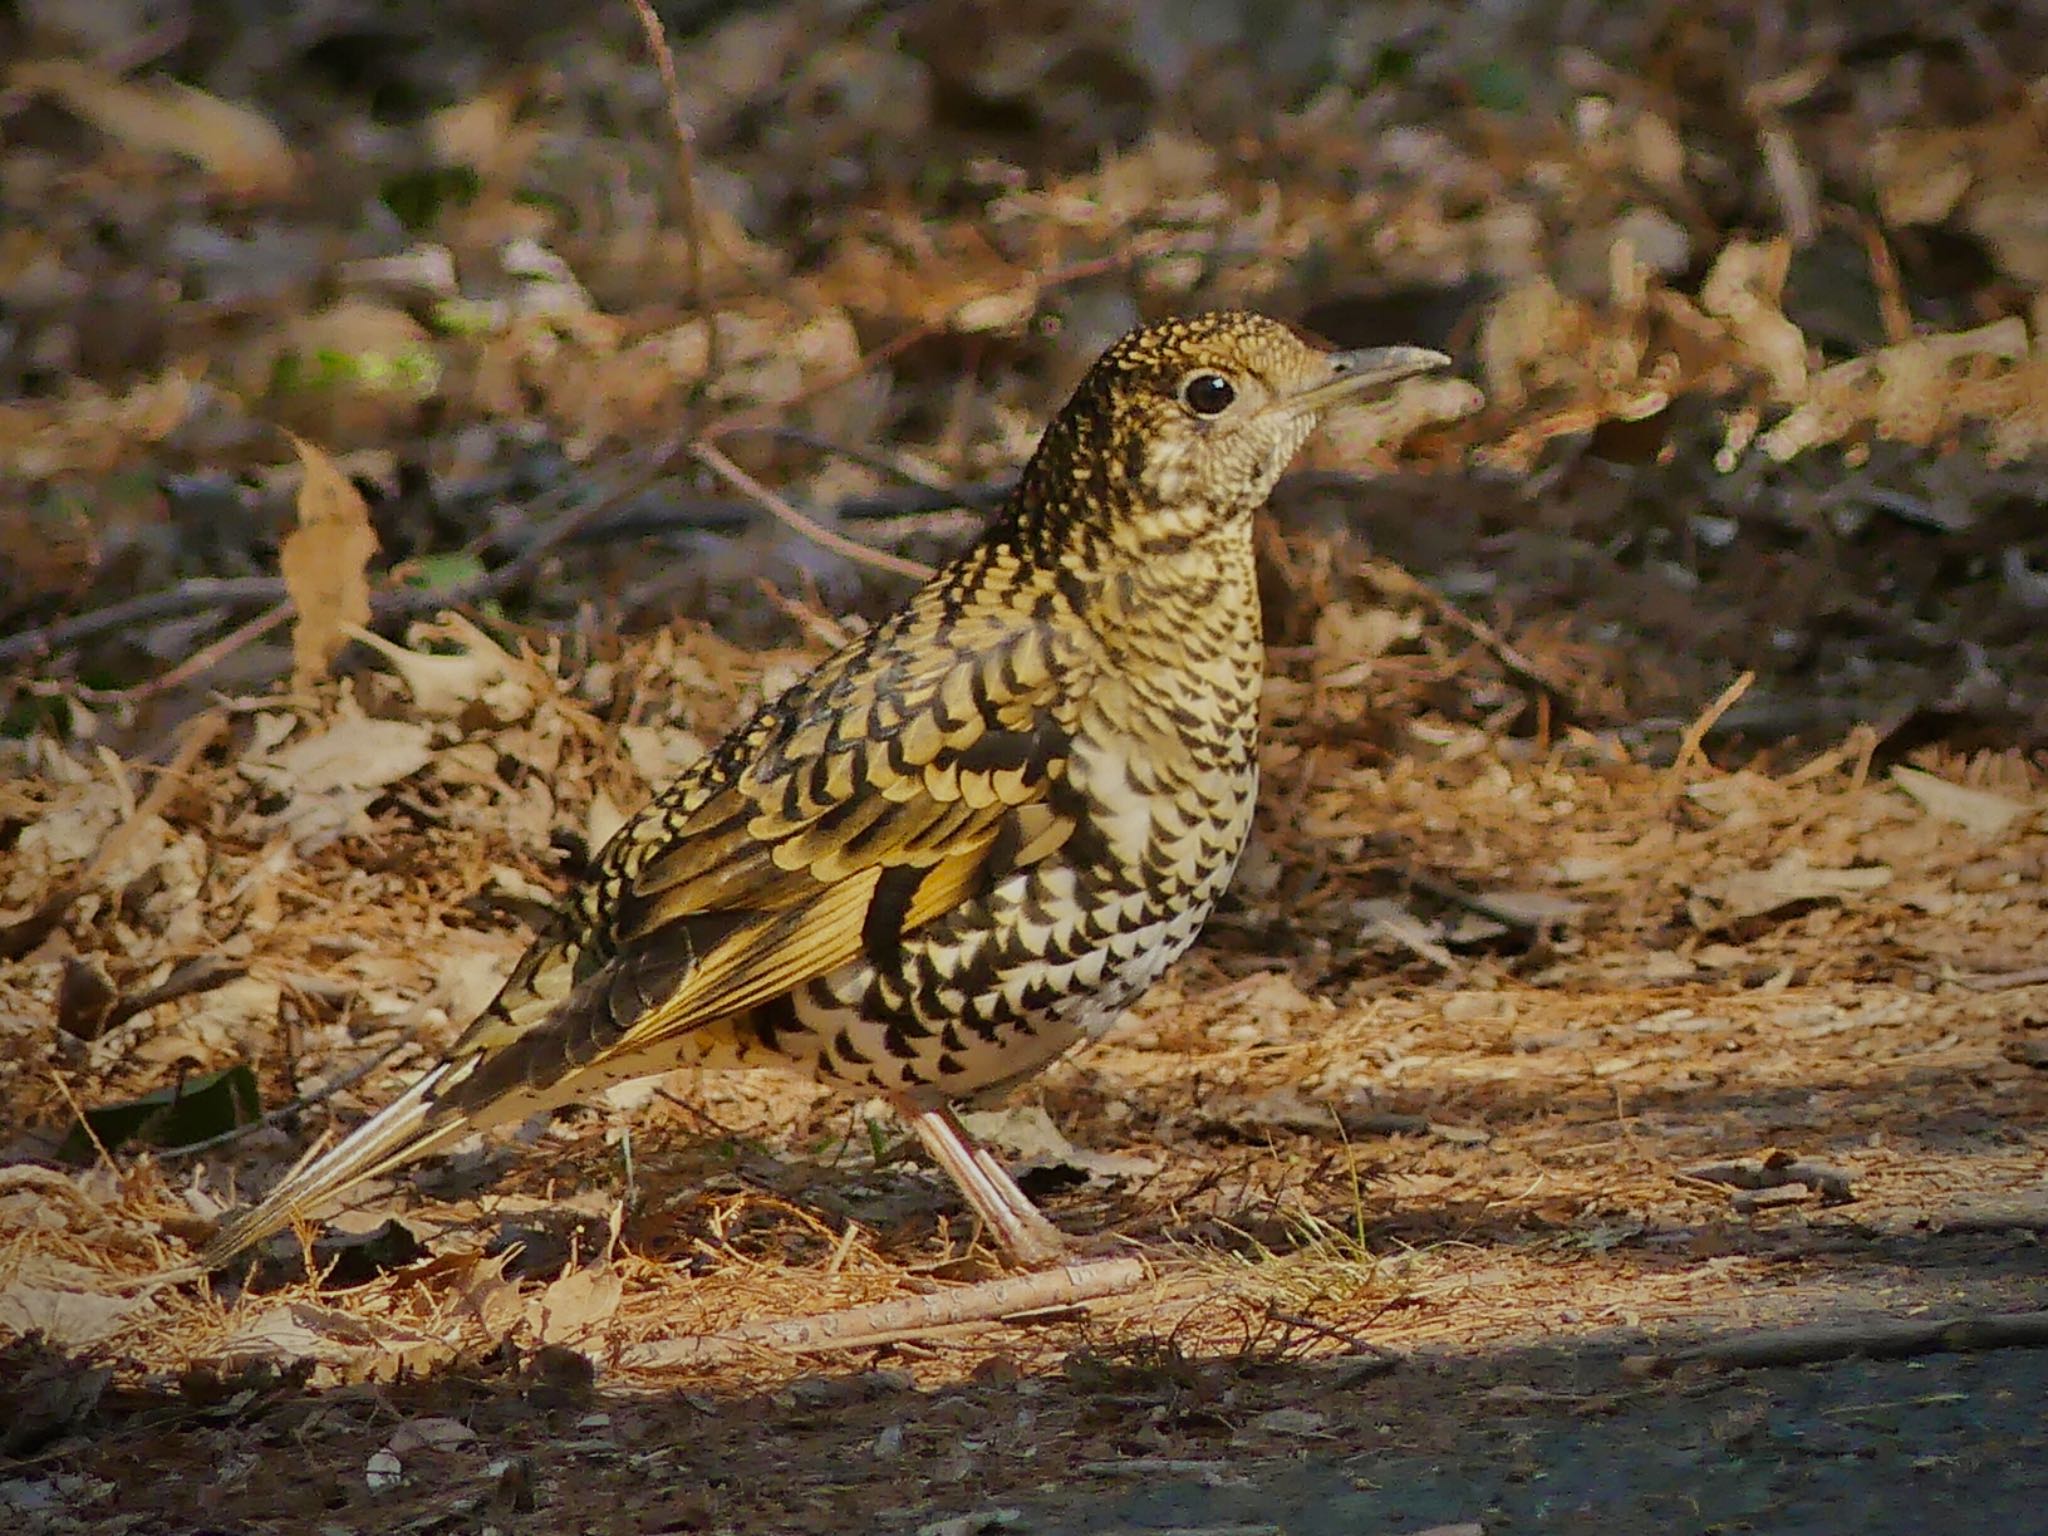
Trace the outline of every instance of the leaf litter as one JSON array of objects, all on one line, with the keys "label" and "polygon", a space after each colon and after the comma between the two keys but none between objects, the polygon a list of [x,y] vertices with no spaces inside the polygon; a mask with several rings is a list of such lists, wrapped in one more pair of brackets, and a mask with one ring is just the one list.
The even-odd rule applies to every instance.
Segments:
[{"label": "leaf litter", "polygon": [[[998,1112],[1063,1226],[1134,1241],[1156,1280],[1040,1321],[958,1323],[870,1351],[940,1395],[1015,1371],[1173,1384],[1132,1439],[1056,1392],[1032,1435],[989,1435],[1010,1489],[1065,1461],[1198,1452],[1213,1413],[1234,1451],[1357,1429],[1339,1397],[1277,1401],[1185,1363],[1390,1351],[1461,1354],[1920,1301],[1897,1244],[1932,1231],[2027,1231],[2048,1191],[2039,1045],[2048,829],[2033,505],[2044,437],[2035,83],[1937,110],[1913,70],[1871,70],[1839,97],[1810,69],[1751,71],[1727,126],[1649,78],[1726,67],[1721,44],[1680,32],[1636,38],[1641,75],[1553,38],[1555,112],[1436,17],[1380,38],[1360,12],[1316,67],[1214,58],[1195,18],[967,38],[913,5],[907,50],[873,17],[820,39],[779,6],[677,39],[710,202],[694,236],[680,226],[658,131],[620,136],[597,102],[653,105],[615,36],[439,107],[418,136],[306,135],[284,99],[48,57],[14,68],[13,88],[64,105],[0,171],[10,222],[0,272],[46,376],[0,390],[0,553],[10,708],[40,710],[0,780],[0,919],[20,944],[0,973],[0,1329],[111,1364],[118,1387],[284,1413],[297,1370],[386,1520],[450,1464],[469,1499],[534,1500],[519,1439],[460,1405],[468,1383],[503,1380],[550,1423],[591,1417],[592,1387],[755,1397],[792,1428],[817,1415],[805,1360],[759,1343],[676,1367],[678,1341],[951,1290],[989,1272],[944,1189],[886,1130],[790,1082],[675,1073],[636,1111],[602,1104],[372,1188],[325,1239],[280,1239],[244,1290],[149,1289],[237,1196],[376,1105],[468,1020],[585,853],[652,787],[896,592],[685,474],[674,496],[579,513],[592,486],[723,423],[787,427],[730,460],[850,534],[930,562],[971,530],[894,511],[894,470],[998,486],[1084,359],[1142,314],[1238,301],[1304,314],[1344,340],[1446,343],[1475,366],[1332,429],[1262,535],[1273,656],[1259,836],[1203,947],[1115,1033]],[[110,1111],[142,1121],[238,1075],[261,1089],[256,1124],[237,1088],[197,1148],[61,1145]],[[22,1354],[48,1444],[107,1410]],[[137,622],[65,630],[172,580],[250,583]],[[896,1414],[895,1460],[956,1509],[973,1486]],[[355,1435],[351,1391],[410,1394],[407,1423],[465,1429]],[[6,1497],[105,1510],[112,1483],[64,1472]],[[231,1462],[191,1476],[250,1509],[264,1482]],[[166,768],[163,735],[204,706],[218,727]],[[293,635],[237,640],[240,617],[290,601]],[[701,313],[674,298],[694,238],[710,285]],[[896,1384],[838,1409],[873,1438]],[[1763,684],[1691,737],[1734,670]],[[153,696],[138,685],[220,645],[214,664]],[[94,320],[109,291],[138,294],[127,336]],[[640,1409],[575,1433],[609,1457]],[[1964,1299],[2009,1305],[1993,1237],[1993,1258]],[[1927,257],[1939,238],[1977,253],[1967,281]],[[809,1508],[796,1485],[745,1494],[753,1510]],[[340,199],[307,175],[366,158]],[[902,451],[881,469],[816,442]],[[438,615],[432,581],[482,585]],[[840,147],[793,154],[798,118]],[[177,994],[193,963],[229,980]],[[1392,472],[1363,494],[1339,470]]]}]

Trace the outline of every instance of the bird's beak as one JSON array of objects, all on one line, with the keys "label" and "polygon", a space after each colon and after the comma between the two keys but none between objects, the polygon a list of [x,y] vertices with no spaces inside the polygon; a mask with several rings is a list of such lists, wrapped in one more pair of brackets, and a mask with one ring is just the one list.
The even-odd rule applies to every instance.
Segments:
[{"label": "bird's beak", "polygon": [[1321,410],[1341,401],[1377,394],[1407,378],[1451,366],[1453,360],[1443,353],[1410,345],[1334,352],[1328,355],[1332,376],[1325,381],[1314,383],[1292,396],[1289,403],[1298,409]]}]

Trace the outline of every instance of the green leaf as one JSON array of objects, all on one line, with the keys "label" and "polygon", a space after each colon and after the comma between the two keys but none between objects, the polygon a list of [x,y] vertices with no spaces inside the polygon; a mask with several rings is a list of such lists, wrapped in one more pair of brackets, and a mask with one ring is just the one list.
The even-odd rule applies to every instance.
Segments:
[{"label": "green leaf", "polygon": [[1530,93],[1528,77],[1519,66],[1506,60],[1493,60],[1477,64],[1466,71],[1466,82],[1479,106],[1488,110],[1503,113],[1519,112],[1527,106]]},{"label": "green leaf", "polygon": [[138,1098],[85,1110],[81,1122],[74,1124],[58,1150],[58,1156],[84,1162],[95,1155],[95,1143],[109,1151],[131,1142],[172,1149],[196,1145],[255,1121],[261,1114],[260,1091],[252,1067],[245,1062]]},{"label": "green leaf", "polygon": [[409,231],[418,232],[429,228],[447,206],[465,206],[474,201],[481,189],[481,178],[474,169],[465,165],[432,168],[396,176],[385,182],[380,190],[381,200]]},{"label": "green leaf", "polygon": [[411,568],[406,577],[406,586],[432,592],[457,588],[481,578],[487,572],[483,562],[470,551],[450,551],[424,555],[410,562]]}]

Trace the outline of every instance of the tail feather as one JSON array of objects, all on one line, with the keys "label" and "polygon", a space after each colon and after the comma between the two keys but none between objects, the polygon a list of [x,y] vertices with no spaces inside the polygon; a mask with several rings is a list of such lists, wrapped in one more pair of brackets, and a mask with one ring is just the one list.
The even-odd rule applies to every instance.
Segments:
[{"label": "tail feather", "polygon": [[574,943],[550,943],[531,949],[496,997],[454,1044],[449,1056],[335,1146],[294,1167],[260,1204],[229,1221],[203,1250],[199,1264],[210,1270],[355,1186],[444,1147],[464,1134],[567,1103],[586,1088],[598,1088],[672,1063],[610,1056],[635,1019],[676,986],[696,960],[688,943],[628,947],[579,983],[573,978],[580,950]]},{"label": "tail feather", "polygon": [[405,1093],[327,1151],[303,1161],[288,1173],[261,1203],[227,1223],[206,1247],[199,1261],[206,1270],[219,1267],[246,1249],[351,1188],[442,1147],[478,1126],[477,1118],[442,1102],[440,1096],[475,1067],[476,1057],[441,1064],[417,1081]]}]

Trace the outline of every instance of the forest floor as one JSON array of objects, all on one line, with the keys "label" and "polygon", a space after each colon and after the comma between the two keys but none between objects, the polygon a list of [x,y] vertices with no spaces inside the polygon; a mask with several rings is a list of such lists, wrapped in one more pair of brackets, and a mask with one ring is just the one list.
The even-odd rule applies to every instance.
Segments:
[{"label": "forest floor", "polygon": [[[0,1512],[30,1532],[1227,1532],[2048,1531],[2048,568],[2042,41],[2000,7],[1854,9],[1788,31],[1776,8],[1520,7],[1513,46],[1432,8],[1363,7],[1340,27],[1214,37],[1110,0],[962,32],[949,5],[670,7],[701,203],[692,221],[632,7],[572,35],[513,6],[304,8],[294,28],[238,29],[203,12],[117,45],[82,28],[108,4],[0,14],[0,307]],[[1234,890],[1195,951],[1112,1032],[976,1122],[1088,1258],[1036,1281],[1008,1275],[888,1116],[770,1076],[682,1073],[381,1181],[235,1275],[163,1284],[234,1204],[394,1093],[484,1003],[547,902],[636,801],[968,537],[1087,357],[1139,317],[1233,302],[1303,318],[1341,342],[1441,345],[1465,366],[1311,448],[1259,534],[1269,651],[1260,821]],[[729,458],[899,569],[818,545],[714,468]]]}]

